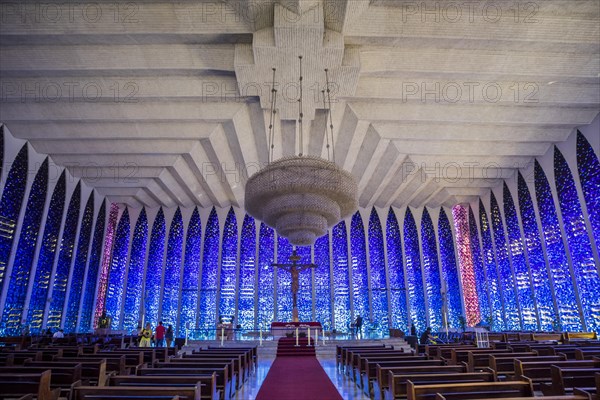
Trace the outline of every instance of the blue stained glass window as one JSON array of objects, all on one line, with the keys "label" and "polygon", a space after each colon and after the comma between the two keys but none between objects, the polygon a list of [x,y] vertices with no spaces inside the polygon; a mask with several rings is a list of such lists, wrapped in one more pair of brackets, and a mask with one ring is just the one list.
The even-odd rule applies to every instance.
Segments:
[{"label": "blue stained glass window", "polygon": [[390,292],[391,315],[392,319],[391,326],[394,328],[403,330],[404,332],[408,332],[408,320],[406,292],[404,272],[402,247],[400,229],[395,213],[390,206],[387,218],[386,229],[387,254]]},{"label": "blue stained glass window", "polygon": [[373,206],[370,216],[368,232],[371,287],[372,305],[372,320],[377,324],[372,327],[381,335],[389,333],[388,302],[387,283],[383,237],[383,233],[380,220],[377,212]]},{"label": "blue stained glass window", "polygon": [[321,237],[316,240],[314,246],[314,261],[317,266],[314,273],[315,297],[315,319],[320,322],[325,330],[330,330],[332,326],[331,287],[332,289],[331,278],[331,269],[329,243],[329,233]]},{"label": "blue stained glass window", "polygon": [[352,217],[351,224],[350,237],[352,268],[352,286],[354,313],[355,318],[360,315],[366,320],[370,317],[368,285],[368,278],[366,249],[365,230],[360,213],[357,211]]},{"label": "blue stained glass window", "polygon": [[[292,305],[291,282],[291,273],[284,269],[277,268],[276,275],[277,299],[277,313],[276,317],[277,321],[285,322],[292,321]],[[291,256],[293,248],[287,239],[278,235],[277,246],[277,263],[290,263],[289,257]]]},{"label": "blue stained glass window", "polygon": [[246,214],[243,220],[240,243],[240,263],[238,301],[238,324],[244,329],[255,329],[255,313],[256,309],[254,300],[255,296],[256,262],[256,228],[254,218]]},{"label": "blue stained glass window", "polygon": [[51,275],[55,257],[64,207],[65,201],[66,179],[66,172],[63,170],[54,189],[48,210],[43,234],[39,251],[37,266],[29,304],[29,309],[27,315],[27,323],[30,327],[31,334],[37,334],[41,333],[44,315],[50,284]]},{"label": "blue stained glass window", "polygon": [[117,226],[113,248],[111,264],[109,273],[105,308],[107,316],[111,318],[111,329],[121,329],[123,295],[127,258],[129,246],[130,232],[130,222],[128,210],[126,207]]},{"label": "blue stained glass window", "polygon": [[20,234],[4,307],[4,312],[2,318],[2,324],[5,329],[4,334],[9,335],[20,335],[20,327],[25,305],[25,300],[29,283],[29,278],[34,257],[36,245],[46,198],[48,179],[48,158],[46,158],[36,173],[29,195],[22,227]]},{"label": "blue stained glass window", "polygon": [[470,243],[473,261],[474,272],[476,288],[480,310],[481,320],[486,323],[491,324],[493,320],[491,316],[491,308],[486,275],[482,259],[478,228],[472,208],[469,205],[469,229]]},{"label": "blue stained glass window", "polygon": [[87,332],[91,330],[91,324],[93,312],[93,308],[96,295],[96,289],[98,278],[98,273],[101,260],[106,216],[106,202],[104,199],[97,215],[89,261],[82,307],[79,328],[79,332]]},{"label": "blue stained glass window", "polygon": [[26,188],[28,173],[28,149],[26,143],[21,149],[14,160],[8,174],[0,202],[0,293],[4,286],[4,280],[10,257],[15,233],[22,204]]},{"label": "blue stained glass window", "polygon": [[596,249],[600,248],[600,162],[592,147],[583,134],[577,131],[577,167],[583,194],[587,207],[588,216],[592,229],[594,239],[595,237]]},{"label": "blue stained glass window", "polygon": [[182,215],[178,206],[170,226],[167,248],[164,279],[162,305],[162,321],[165,326],[171,325],[177,329],[178,324],[177,317],[181,279],[181,264],[183,240],[183,232],[184,232]]},{"label": "blue stained glass window", "polygon": [[438,230],[440,256],[443,278],[445,282],[446,290],[446,310],[448,326],[452,328],[459,328],[460,324],[459,317],[463,316],[457,264],[454,245],[450,223],[444,208],[441,208],[439,213]]},{"label": "blue stained glass window", "polygon": [[55,329],[60,327],[62,320],[68,279],[73,255],[78,222],[79,217],[81,194],[81,182],[78,183],[70,199],[63,231],[54,280],[52,286],[52,296],[48,315],[47,326]]},{"label": "blue stained glass window", "polygon": [[540,328],[545,331],[549,331],[554,329],[556,314],[552,296],[552,292],[551,285],[548,284],[549,280],[548,271],[540,239],[538,227],[535,212],[529,190],[523,177],[519,171],[518,176],[518,193],[519,205],[524,235],[524,240],[527,250],[536,303],[540,322]]},{"label": "blue stained glass window", "polygon": [[554,285],[555,300],[557,304],[560,323],[563,330],[570,331],[582,331],[582,325],[572,279],[564,246],[555,205],[550,185],[542,168],[536,159],[534,166],[535,182],[535,191],[544,239],[546,246],[546,252]]},{"label": "blue stained glass window", "polygon": [[423,270],[425,277],[425,291],[428,301],[428,307],[429,325],[434,332],[441,330],[443,326],[442,313],[443,306],[441,293],[442,291],[435,233],[431,218],[427,208],[424,207],[421,224],[421,232],[423,263]]},{"label": "blue stained glass window", "polygon": [[412,322],[417,330],[421,332],[425,330],[427,322],[425,317],[426,313],[420,257],[418,233],[416,224],[410,208],[407,208],[405,216],[404,227],[405,256],[408,287],[408,291],[410,306],[410,315]]},{"label": "blue stained glass window", "polygon": [[334,324],[333,328],[342,332],[348,330],[352,320],[350,302],[349,268],[348,255],[348,245],[347,230],[345,221],[340,221],[332,230],[333,281],[334,301]]},{"label": "blue stained glass window", "polygon": [[236,286],[237,253],[238,249],[238,232],[236,216],[232,206],[226,218],[223,233],[221,259],[220,286],[219,316],[227,318],[233,321],[235,310]]},{"label": "blue stained glass window", "polygon": [[186,239],[185,255],[183,273],[182,292],[180,310],[180,322],[178,327],[178,331],[180,335],[185,333],[184,329],[194,329],[196,326],[200,265],[201,265],[201,221],[197,206],[193,212],[189,224]]},{"label": "blue stained glass window", "polygon": [[489,294],[491,310],[491,325],[492,329],[497,331],[506,329],[500,282],[492,240],[491,232],[491,228],[484,205],[480,198],[479,207],[479,215],[482,239],[483,247],[483,257],[485,268],[485,273],[487,280],[487,290]]},{"label": "blue stained glass window", "polygon": [[216,325],[216,294],[218,282],[217,280],[219,249],[219,223],[217,214],[215,208],[213,207],[207,222],[204,239],[202,272],[201,279],[199,324],[200,328],[207,329],[214,329]]},{"label": "blue stained glass window", "polygon": [[556,185],[560,207],[562,214],[565,232],[570,252],[586,328],[589,331],[600,332],[600,276],[594,260],[590,239],[571,171],[563,155],[555,145],[554,152],[554,165]]},{"label": "blue stained glass window", "polygon": [[69,285],[70,287],[66,310],[64,327],[65,331],[71,333],[76,331],[77,321],[79,315],[84,276],[86,267],[93,220],[94,212],[94,194],[92,191],[87,200],[80,226],[80,231],[79,236],[71,280]]},{"label": "blue stained glass window", "polygon": [[[313,321],[312,308],[313,301],[312,298],[312,275],[313,269],[309,268],[299,272],[299,282],[298,299],[297,297],[299,318],[300,321]],[[311,246],[303,246],[301,247],[297,247],[297,253],[301,258],[299,262],[301,264],[309,264],[312,262],[311,251]]]},{"label": "blue stained glass window", "polygon": [[145,279],[144,296],[143,302],[144,308],[142,318],[144,324],[149,323],[154,327],[158,322],[158,312],[161,290],[161,280],[163,273],[164,250],[166,230],[166,225],[163,211],[161,206],[158,212],[153,223],[151,234]]},{"label": "blue stained glass window", "polygon": [[261,222],[259,234],[259,249],[258,272],[258,298],[257,321],[259,329],[268,329],[274,320],[274,272],[271,264],[274,262],[274,230]]},{"label": "blue stained glass window", "polygon": [[143,278],[147,245],[148,231],[148,221],[145,208],[142,208],[135,225],[131,246],[130,253],[124,304],[124,308],[123,329],[131,333],[135,333],[139,324],[141,324],[140,312],[143,284]]},{"label": "blue stained glass window", "polygon": [[504,211],[508,235],[508,248],[512,257],[512,264],[515,276],[516,287],[522,319],[522,325],[524,330],[538,330],[538,325],[536,307],[531,285],[530,277],[524,250],[519,223],[513,198],[505,182],[503,188],[503,195]]}]

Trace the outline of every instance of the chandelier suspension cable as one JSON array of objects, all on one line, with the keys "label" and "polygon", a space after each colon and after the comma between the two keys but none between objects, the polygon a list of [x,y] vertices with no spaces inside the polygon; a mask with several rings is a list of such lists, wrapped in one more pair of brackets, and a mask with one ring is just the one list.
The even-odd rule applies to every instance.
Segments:
[{"label": "chandelier suspension cable", "polygon": [[302,57],[300,54],[299,59],[299,70],[300,74],[299,79],[299,122],[298,120],[299,126],[299,156],[303,156],[303,106],[302,102],[303,90],[302,62]]},{"label": "chandelier suspension cable", "polygon": [[269,156],[268,163],[273,162],[274,140],[274,115],[276,112],[276,99],[277,91],[275,88],[275,78],[276,68],[272,68],[273,74],[272,80],[271,97],[271,108],[270,112],[269,133]]},{"label": "chandelier suspension cable", "polygon": [[[325,71],[326,81],[326,89],[328,101],[329,117],[329,125],[331,132],[331,136],[332,144],[334,139],[333,127],[332,116],[331,101],[329,83],[328,73],[328,69],[327,68],[323,71]],[[334,146],[332,146],[332,160],[335,164],[335,155]],[[326,135],[327,133],[327,128],[326,130]]]},{"label": "chandelier suspension cable", "polygon": [[[326,141],[327,157],[328,161],[331,161],[330,153],[330,149],[329,136],[327,126],[327,118],[326,116],[325,125],[325,133]],[[326,104],[325,90],[324,89],[321,91],[323,98],[323,109],[324,109],[326,113],[328,110]]]}]

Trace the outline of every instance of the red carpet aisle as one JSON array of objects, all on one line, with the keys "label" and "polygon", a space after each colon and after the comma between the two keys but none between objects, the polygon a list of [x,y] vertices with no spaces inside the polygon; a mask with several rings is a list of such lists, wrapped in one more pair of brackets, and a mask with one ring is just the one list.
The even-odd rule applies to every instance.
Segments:
[{"label": "red carpet aisle", "polygon": [[295,339],[282,338],[278,343],[278,350],[277,355],[257,395],[256,400],[342,400],[342,398],[316,358],[313,346],[308,348],[306,339],[300,341],[300,347],[295,347]]}]

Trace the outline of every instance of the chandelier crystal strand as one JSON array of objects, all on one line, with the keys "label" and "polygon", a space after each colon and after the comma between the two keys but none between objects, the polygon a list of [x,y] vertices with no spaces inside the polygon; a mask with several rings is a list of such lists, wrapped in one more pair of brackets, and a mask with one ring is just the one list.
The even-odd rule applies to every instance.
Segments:
[{"label": "chandelier crystal strand", "polygon": [[270,123],[269,124],[269,157],[268,161],[269,163],[273,161],[274,137],[274,128],[273,126],[274,122],[274,118],[276,103],[276,96],[277,92],[275,88],[275,78],[276,68],[272,68],[273,74],[272,80],[271,97]]},{"label": "chandelier crystal strand", "polygon": [[300,74],[299,79],[299,121],[299,156],[303,156],[303,106],[302,102],[303,90],[302,64],[302,56],[299,56],[299,70]]},{"label": "chandelier crystal strand", "polygon": [[[330,152],[330,147],[328,130],[327,125],[327,118],[326,116],[325,125],[325,134],[326,140],[327,156],[329,161],[331,161]],[[326,106],[325,90],[322,90],[321,92],[323,96],[323,108],[327,114],[328,110]]]},{"label": "chandelier crystal strand", "polygon": [[[330,126],[329,124],[331,136],[332,144],[334,139],[332,116],[331,101],[329,83],[328,73],[328,69],[325,69],[326,85],[326,89],[328,101],[329,117]],[[332,146],[332,161],[335,162],[335,157],[334,146]],[[327,134],[327,129],[326,132]]]}]

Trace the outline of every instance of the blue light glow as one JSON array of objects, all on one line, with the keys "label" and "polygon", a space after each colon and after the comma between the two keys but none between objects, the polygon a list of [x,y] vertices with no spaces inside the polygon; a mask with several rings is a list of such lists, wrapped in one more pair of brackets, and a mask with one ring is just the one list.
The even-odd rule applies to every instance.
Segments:
[{"label": "blue light glow", "polygon": [[554,291],[561,328],[567,331],[579,331],[583,328],[575,295],[574,287],[567,259],[562,236],[550,185],[542,168],[536,159],[534,168],[535,180],[535,191],[545,244],[547,257],[554,284]]},{"label": "blue light glow", "polygon": [[229,320],[233,321],[235,314],[236,284],[237,256],[238,248],[238,229],[236,216],[232,206],[227,215],[223,232],[221,256],[221,264],[219,292],[220,297],[219,304],[219,316],[227,318]]},{"label": "blue light glow", "polygon": [[419,247],[419,242],[416,224],[410,208],[406,208],[404,227],[405,256],[406,264],[406,269],[410,307],[410,317],[412,322],[419,333],[425,330],[427,322],[426,317],[425,304]]},{"label": "blue light glow", "polygon": [[365,230],[360,213],[357,211],[352,217],[350,235],[352,270],[352,295],[353,304],[354,318],[360,315],[363,319],[367,320],[370,315],[368,284],[367,260],[366,251]]},{"label": "blue light glow", "polygon": [[587,207],[588,216],[598,252],[600,254],[600,162],[594,150],[583,134],[577,131],[577,167],[582,190]]},{"label": "blue light glow", "polygon": [[92,190],[88,198],[80,226],[79,238],[73,267],[73,271],[69,285],[70,287],[65,316],[64,328],[65,332],[72,333],[76,331],[78,317],[79,315],[82,291],[91,235],[94,213],[94,194]]},{"label": "blue light glow", "polygon": [[67,212],[55,274],[52,289],[51,299],[47,323],[47,327],[55,329],[60,328],[62,320],[68,281],[73,254],[78,222],[80,208],[81,190],[81,182],[79,181],[71,197]]},{"label": "blue light glow", "polygon": [[331,301],[332,291],[330,254],[329,245],[329,233],[315,240],[314,249],[314,261],[317,266],[314,273],[315,299],[314,307],[315,309],[315,320],[321,322],[324,329],[329,330],[332,328],[332,308]]},{"label": "blue light glow", "polygon": [[[292,305],[291,282],[291,273],[284,269],[277,268],[276,273],[277,312],[276,319],[277,321],[284,322],[292,321]],[[289,257],[291,256],[293,247],[286,238],[278,235],[277,260],[278,263],[290,263]]]},{"label": "blue light glow", "polygon": [[96,289],[98,278],[98,273],[102,255],[102,250],[104,234],[104,229],[106,217],[106,202],[104,199],[96,217],[96,222],[88,266],[87,274],[79,327],[79,332],[89,332],[91,329],[91,324],[94,308],[94,303],[96,295]]},{"label": "blue light glow", "polygon": [[36,245],[46,198],[48,179],[48,158],[46,158],[38,170],[29,193],[25,214],[13,263],[13,267],[9,282],[2,318],[2,325],[5,335],[20,335],[21,322],[24,311],[26,297]]},{"label": "blue light glow", "polygon": [[243,221],[241,234],[240,257],[239,287],[238,294],[238,324],[244,329],[255,329],[255,313],[256,309],[255,305],[256,265],[256,227],[254,219],[246,214]]},{"label": "blue light glow", "polygon": [[127,283],[125,295],[123,329],[136,335],[138,325],[141,325],[140,312],[143,289],[143,277],[146,253],[148,233],[148,221],[145,208],[142,208],[135,225],[131,246],[128,271],[127,276]]},{"label": "blue light glow", "polygon": [[388,314],[388,300],[387,283],[382,226],[377,212],[373,206],[370,216],[368,234],[370,270],[372,305],[372,311],[371,320],[375,323],[371,327],[380,335],[388,334],[390,328]]},{"label": "blue light glow", "polygon": [[39,251],[37,266],[29,304],[29,309],[27,317],[27,323],[30,327],[31,334],[41,334],[45,309],[50,285],[50,281],[57,248],[60,229],[65,202],[66,180],[66,175],[65,170],[63,170],[54,189],[48,210],[43,234]]},{"label": "blue light glow", "polygon": [[461,296],[455,250],[450,223],[444,208],[442,207],[439,214],[438,228],[439,246],[440,256],[443,278],[445,283],[446,291],[447,322],[449,327],[454,328],[460,328],[459,317],[463,315],[462,309]]},{"label": "blue light glow", "polygon": [[180,311],[180,322],[177,328],[178,334],[187,333],[187,329],[194,329],[196,326],[198,295],[200,267],[201,263],[201,221],[197,206],[195,207],[191,217],[187,232],[184,263]]},{"label": "blue light glow", "polygon": [[274,269],[271,264],[274,262],[274,230],[261,222],[259,236],[259,247],[258,278],[259,285],[258,288],[258,300],[257,319],[258,327],[263,330],[269,328],[274,319]]},{"label": "blue light glow", "polygon": [[480,311],[481,320],[488,324],[492,321],[490,300],[486,282],[487,283],[484,266],[482,260],[480,242],[478,229],[475,217],[472,209],[469,205],[469,229],[470,243],[472,255],[475,281]]},{"label": "blue light glow", "polygon": [[199,324],[200,328],[208,329],[212,329],[216,328],[216,294],[218,281],[217,280],[219,249],[219,223],[216,209],[213,207],[208,219],[205,230],[201,279],[200,301]]},{"label": "blue light glow", "polygon": [[176,327],[178,320],[177,316],[179,307],[179,300],[181,277],[181,265],[183,241],[183,232],[184,232],[182,215],[179,206],[175,213],[170,227],[168,240],[164,279],[162,303],[162,315],[161,319],[166,328],[170,325]]},{"label": "blue light glow", "polygon": [[428,301],[428,306],[427,308],[429,325],[435,333],[442,330],[443,324],[442,310],[443,306],[441,293],[442,291],[438,259],[437,247],[434,228],[430,215],[426,207],[423,210],[421,225],[421,233],[423,264],[423,272],[425,276],[425,291]]},{"label": "blue light glow", "polygon": [[157,325],[158,321],[158,312],[161,291],[161,280],[163,272],[164,248],[164,243],[166,232],[166,224],[162,206],[158,212],[153,223],[150,240],[145,279],[144,297],[143,301],[144,307],[142,317],[143,325],[150,323],[153,327]]},{"label": "blue light glow", "polygon": [[[309,268],[299,272],[299,288],[297,301],[298,305],[299,321],[313,321],[312,308],[313,303],[312,294],[312,277],[313,269]],[[311,251],[311,246],[303,246],[301,247],[297,247],[297,253],[301,258],[299,262],[301,264],[309,264],[312,262]]]},{"label": "blue light glow", "polygon": [[390,296],[392,327],[408,333],[408,316],[407,309],[406,290],[404,272],[402,247],[400,230],[395,213],[390,206],[387,218],[386,229],[387,254],[390,291]]},{"label": "blue light glow", "polygon": [[121,323],[124,285],[130,234],[130,222],[128,210],[126,207],[117,226],[112,255],[112,259],[109,273],[105,308],[106,314],[111,320],[110,329],[121,329]]},{"label": "blue light glow", "polygon": [[600,277],[594,259],[589,235],[578,197],[577,191],[570,168],[561,152],[554,146],[554,168],[556,185],[560,207],[563,219],[563,223],[572,261],[573,269],[583,313],[586,331],[600,332]]},{"label": "blue light glow", "polygon": [[345,221],[341,221],[332,229],[332,245],[333,273],[334,309],[333,313],[334,319],[334,327],[337,331],[344,332],[348,331],[351,320],[350,289],[349,280],[348,245],[347,230]]}]

